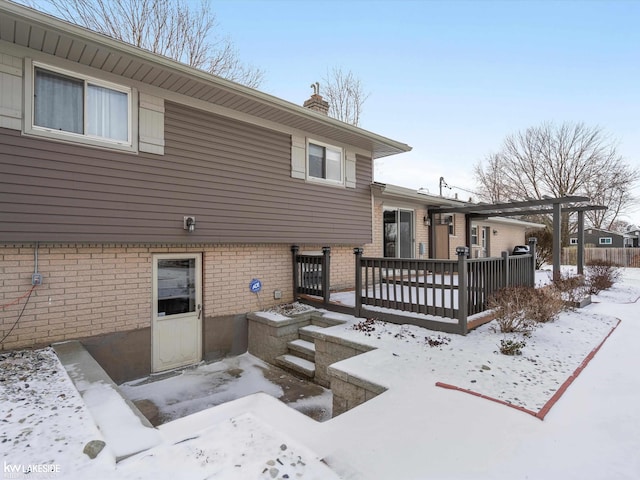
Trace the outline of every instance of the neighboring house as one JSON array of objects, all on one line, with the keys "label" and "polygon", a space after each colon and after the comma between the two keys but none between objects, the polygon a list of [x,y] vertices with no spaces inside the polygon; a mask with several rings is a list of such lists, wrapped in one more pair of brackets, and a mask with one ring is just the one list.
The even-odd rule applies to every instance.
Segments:
[{"label": "neighboring house", "polygon": [[627,241],[630,247],[640,247],[640,229],[635,229],[637,230],[632,230],[627,232],[626,235],[627,236],[629,240]]},{"label": "neighboring house", "polygon": [[[349,267],[332,269],[331,285],[354,284],[353,248],[372,243],[371,185],[374,159],[411,150],[407,145],[326,117],[327,104],[315,93],[305,108],[206,73],[18,5],[0,0],[0,302],[5,305],[23,296],[22,303],[0,310],[0,351],[79,338],[117,382],[246,350],[246,312],[292,300],[291,244],[297,244],[303,252],[331,246],[332,263]],[[25,300],[34,271],[42,275],[42,284]],[[253,279],[262,281],[259,293],[249,290]]]},{"label": "neighboring house", "polygon": [[[584,232],[584,243],[586,247],[620,248],[624,247],[633,246],[633,238],[628,234],[623,234],[596,228],[586,228]],[[577,235],[574,234],[569,237],[569,245],[578,245],[578,240]]]},{"label": "neighboring house", "polygon": [[[365,247],[365,255],[385,257],[412,258],[431,258],[452,259],[456,258],[456,247],[466,246],[465,218],[464,214],[455,214],[437,215],[433,227],[428,217],[428,208],[444,206],[459,207],[470,204],[456,200],[427,194],[399,186],[380,183],[373,183],[372,188],[374,202],[373,243]],[[527,231],[544,227],[543,225],[509,218],[492,217],[485,220],[477,221],[472,223],[470,244],[471,258],[500,256],[503,251],[511,252],[516,245],[527,244]],[[430,230],[436,238],[433,243],[430,238]]]}]

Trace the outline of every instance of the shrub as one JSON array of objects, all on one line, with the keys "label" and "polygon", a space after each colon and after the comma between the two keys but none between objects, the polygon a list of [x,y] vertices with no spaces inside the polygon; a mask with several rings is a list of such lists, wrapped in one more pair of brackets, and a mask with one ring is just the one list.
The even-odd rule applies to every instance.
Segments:
[{"label": "shrub", "polygon": [[500,342],[500,353],[511,356],[523,354],[521,349],[527,345],[524,341],[519,341],[508,339],[502,339]]},{"label": "shrub", "polygon": [[611,287],[615,282],[619,280],[621,273],[620,269],[611,262],[604,260],[594,260],[587,265],[585,269],[588,289],[589,293],[597,295],[598,293]]},{"label": "shrub", "polygon": [[561,312],[567,308],[566,304],[563,299],[560,291],[552,287],[549,288],[531,289],[531,300],[526,306],[526,312],[527,316],[537,323],[546,323],[555,320]]},{"label": "shrub", "polygon": [[528,333],[534,328],[535,324],[533,320],[527,317],[527,309],[525,307],[530,300],[530,288],[526,287],[509,287],[498,290],[489,300],[488,307],[493,310],[496,316],[496,321],[499,327],[500,332],[505,333]]},{"label": "shrub", "polygon": [[553,288],[544,288],[538,289],[531,287],[508,287],[498,291],[488,302],[488,307],[494,310],[500,333],[520,333],[529,334],[538,323],[544,323],[554,320],[561,311],[565,309],[565,304],[559,291]]},{"label": "shrub", "polygon": [[584,276],[579,276],[568,274],[561,274],[559,279],[554,280],[553,287],[560,293],[561,297],[565,302],[578,303],[588,294],[588,288],[586,284]]}]

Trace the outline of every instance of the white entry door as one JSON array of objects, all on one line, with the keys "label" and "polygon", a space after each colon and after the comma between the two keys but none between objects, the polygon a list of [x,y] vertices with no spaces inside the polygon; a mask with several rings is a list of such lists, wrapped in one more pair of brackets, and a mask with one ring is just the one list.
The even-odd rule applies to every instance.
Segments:
[{"label": "white entry door", "polygon": [[193,364],[199,362],[202,356],[202,279],[200,254],[158,254],[153,257],[153,282],[152,371],[157,372]]}]

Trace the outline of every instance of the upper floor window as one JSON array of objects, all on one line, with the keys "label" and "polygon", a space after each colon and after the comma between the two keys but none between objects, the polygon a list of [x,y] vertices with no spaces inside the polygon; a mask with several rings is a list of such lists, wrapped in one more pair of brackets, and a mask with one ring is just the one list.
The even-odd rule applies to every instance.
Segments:
[{"label": "upper floor window", "polygon": [[117,148],[132,149],[132,89],[100,80],[74,74],[55,68],[47,67],[34,63],[33,72],[33,98],[30,110],[32,117],[26,128],[28,133],[96,145]]},{"label": "upper floor window", "polygon": [[344,157],[342,148],[311,141],[308,144],[308,177],[315,179],[320,179],[329,181],[335,183],[344,184]]},{"label": "upper floor window", "polygon": [[612,237],[602,237],[600,238],[599,239],[599,244],[602,245],[608,245],[612,244]]},{"label": "upper floor window", "polygon": [[575,237],[573,237],[569,239],[570,246],[571,245],[577,245],[578,243],[578,239]]}]

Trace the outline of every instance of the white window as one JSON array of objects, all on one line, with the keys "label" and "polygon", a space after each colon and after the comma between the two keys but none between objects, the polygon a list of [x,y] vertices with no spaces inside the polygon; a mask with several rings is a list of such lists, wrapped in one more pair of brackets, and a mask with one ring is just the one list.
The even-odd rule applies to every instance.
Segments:
[{"label": "white window", "polygon": [[578,243],[578,239],[576,238],[570,238],[569,242],[571,246],[572,245],[577,245]]},{"label": "white window", "polygon": [[602,245],[611,245],[612,243],[612,237],[602,237],[600,238],[599,239],[599,244]]},{"label": "white window", "polygon": [[132,89],[93,78],[76,74],[52,67],[34,63],[31,72],[32,101],[28,101],[26,133],[44,136],[106,147],[133,150],[132,134]]},{"label": "white window", "polygon": [[471,245],[478,245],[478,227],[476,226],[472,226],[471,233]]},{"label": "white window", "polygon": [[338,184],[344,184],[344,156],[341,148],[313,141],[309,141],[307,148],[307,166],[308,178],[322,180]]}]

